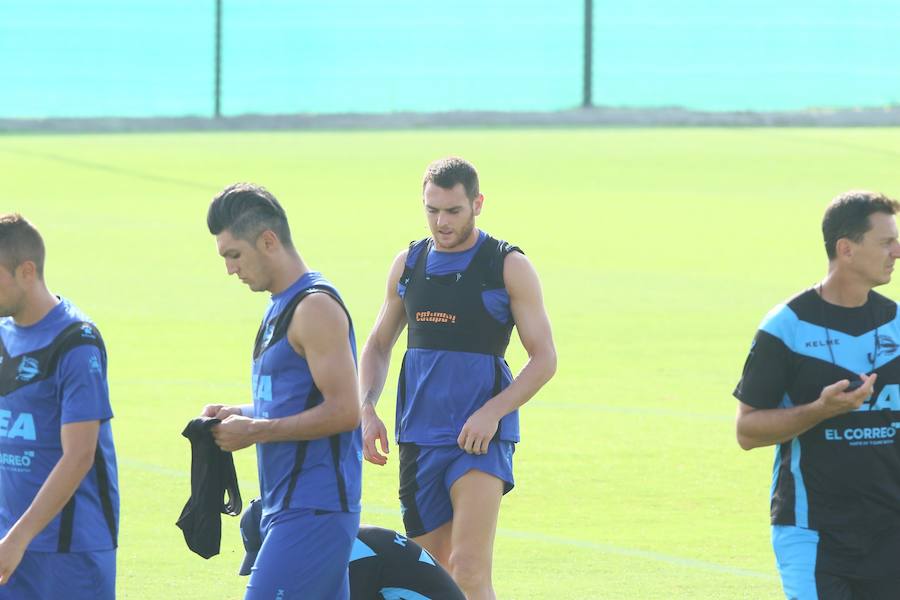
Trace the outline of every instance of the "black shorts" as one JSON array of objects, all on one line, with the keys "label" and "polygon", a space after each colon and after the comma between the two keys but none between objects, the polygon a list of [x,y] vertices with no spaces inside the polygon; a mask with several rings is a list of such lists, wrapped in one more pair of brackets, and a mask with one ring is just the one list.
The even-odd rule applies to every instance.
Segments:
[{"label": "black shorts", "polygon": [[900,527],[885,527],[882,532],[863,534],[858,531],[820,531],[792,526],[773,526],[773,545],[785,595],[790,600],[898,600],[900,596]]}]

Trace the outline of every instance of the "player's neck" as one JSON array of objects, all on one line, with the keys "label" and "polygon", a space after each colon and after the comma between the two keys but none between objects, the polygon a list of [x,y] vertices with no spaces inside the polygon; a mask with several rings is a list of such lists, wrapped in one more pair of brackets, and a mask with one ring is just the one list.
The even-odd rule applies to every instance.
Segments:
[{"label": "player's neck", "polygon": [[60,302],[59,298],[49,292],[46,286],[42,283],[36,286],[28,295],[21,309],[14,314],[11,315],[16,325],[23,327],[31,326],[37,323],[42,319]]},{"label": "player's neck", "polygon": [[273,270],[274,274],[272,279],[272,283],[268,290],[274,295],[281,293],[289,287],[310,270],[297,252],[285,252],[279,261],[277,267]]},{"label": "player's neck", "polygon": [[823,299],[830,304],[850,308],[863,306],[867,302],[871,286],[855,277],[842,273],[837,270],[831,270],[819,286],[819,291]]}]

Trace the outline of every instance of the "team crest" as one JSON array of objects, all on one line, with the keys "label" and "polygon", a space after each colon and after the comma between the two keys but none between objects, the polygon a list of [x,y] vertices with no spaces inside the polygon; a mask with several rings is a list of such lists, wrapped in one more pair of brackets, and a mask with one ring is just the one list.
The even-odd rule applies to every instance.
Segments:
[{"label": "team crest", "polygon": [[876,339],[876,345],[877,351],[875,356],[873,358],[872,353],[867,354],[867,358],[869,359],[870,363],[874,363],[877,356],[890,356],[896,353],[900,345],[889,336],[884,334],[879,334]]},{"label": "team crest", "polygon": [[81,337],[88,339],[97,339],[96,333],[90,325],[86,324],[81,327]]},{"label": "team crest", "polygon": [[263,337],[262,344],[263,348],[267,347],[273,336],[275,326],[274,322],[270,322],[267,326]]},{"label": "team crest", "polygon": [[33,380],[40,372],[38,360],[30,357],[26,356],[22,358],[22,359],[19,365],[16,379],[20,381],[27,382]]},{"label": "team crest", "polygon": [[878,338],[879,353],[883,353],[886,355],[891,355],[897,352],[899,346],[890,336],[886,335],[879,335]]}]

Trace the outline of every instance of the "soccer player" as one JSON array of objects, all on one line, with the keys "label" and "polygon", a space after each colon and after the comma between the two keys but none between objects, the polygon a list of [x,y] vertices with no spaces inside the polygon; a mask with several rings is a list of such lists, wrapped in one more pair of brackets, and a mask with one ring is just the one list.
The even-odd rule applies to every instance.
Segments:
[{"label": "soccer player", "polygon": [[113,600],[115,596],[116,553],[119,507],[116,460],[110,422],[112,415],[108,392],[106,351],[98,329],[71,301],[51,294],[43,278],[45,248],[41,235],[31,223],[17,214],[0,215],[0,537],[0,599],[28,599]]},{"label": "soccer player", "polygon": [[757,332],[734,394],[739,401],[736,427],[739,446],[746,449],[772,445],[776,447],[771,500],[772,542],[786,597],[800,600],[894,600],[900,596],[900,448],[897,438],[900,419],[900,326],[896,303],[872,290],[889,282],[900,248],[895,216],[899,203],[880,194],[858,191],[837,196],[826,208],[822,228],[829,265],[825,279],[770,311]]},{"label": "soccer player", "polygon": [[285,212],[274,196],[262,187],[240,183],[227,188],[214,198],[209,208],[207,222],[229,274],[237,275],[252,291],[266,291],[272,294],[255,342],[252,372],[252,405],[237,406],[207,405],[201,414],[223,420],[212,430],[218,446],[229,452],[256,444],[259,481],[262,498],[262,528],[266,535],[248,584],[245,599],[346,599],[349,595],[347,569],[351,549],[359,524],[361,473],[361,448],[354,334],[350,317],[335,287],[319,273],[309,269],[294,247]]},{"label": "soccer player", "polygon": [[351,600],[465,600],[463,593],[447,572],[427,551],[413,541],[390,529],[367,525],[362,525],[359,530],[353,548],[349,570],[351,593]]},{"label": "soccer player", "polygon": [[[363,524],[359,530],[352,549],[349,566],[350,600],[465,600],[462,592],[447,572],[419,545],[393,530]],[[259,499],[253,499],[240,520],[241,533],[246,553],[239,571],[239,575],[250,575],[262,542],[260,527],[261,512]]]},{"label": "soccer player", "polygon": [[[404,327],[408,327],[407,349],[401,369],[396,410],[396,436],[400,449],[400,496],[406,533],[443,563],[470,600],[494,598],[491,576],[493,546],[501,497],[513,487],[512,455],[519,438],[518,411],[555,373],[556,355],[537,273],[519,248],[495,239],[474,226],[484,202],[475,168],[462,158],[451,157],[434,161],[424,173],[423,206],[432,236],[414,243],[396,257],[389,272],[386,298],[360,358],[360,381],[365,459],[383,466],[389,450],[386,429],[374,410],[387,375],[391,350]],[[503,357],[514,325],[530,358],[515,380]]]}]

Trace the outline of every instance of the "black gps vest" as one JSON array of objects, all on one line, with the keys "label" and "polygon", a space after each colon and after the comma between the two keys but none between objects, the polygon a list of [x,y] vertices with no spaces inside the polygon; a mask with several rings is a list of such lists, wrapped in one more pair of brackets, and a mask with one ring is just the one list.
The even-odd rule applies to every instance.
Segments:
[{"label": "black gps vest", "polygon": [[437,276],[426,275],[427,257],[433,246],[433,240],[428,238],[410,244],[410,253],[416,247],[420,248],[415,264],[406,266],[400,280],[406,288],[403,298],[408,324],[408,348],[417,348],[487,354],[503,357],[509,342],[514,322],[500,323],[489,314],[483,303],[481,292],[504,288],[503,267],[505,256],[513,251],[523,252],[519,248],[488,235],[481,244],[465,271]]}]

